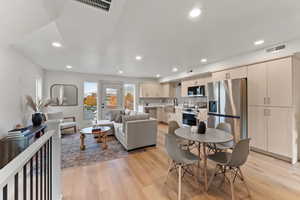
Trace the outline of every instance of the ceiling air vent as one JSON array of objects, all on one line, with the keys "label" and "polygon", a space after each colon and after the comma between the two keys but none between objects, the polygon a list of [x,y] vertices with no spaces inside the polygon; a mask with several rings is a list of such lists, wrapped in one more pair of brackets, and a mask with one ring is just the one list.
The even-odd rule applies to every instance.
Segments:
[{"label": "ceiling air vent", "polygon": [[111,3],[111,0],[74,0],[91,6],[92,6],[96,8],[98,8],[102,9],[106,11],[109,11]]},{"label": "ceiling air vent", "polygon": [[266,49],[266,52],[269,53],[276,52],[282,50],[286,48],[286,45],[284,44],[282,44],[280,45]]}]

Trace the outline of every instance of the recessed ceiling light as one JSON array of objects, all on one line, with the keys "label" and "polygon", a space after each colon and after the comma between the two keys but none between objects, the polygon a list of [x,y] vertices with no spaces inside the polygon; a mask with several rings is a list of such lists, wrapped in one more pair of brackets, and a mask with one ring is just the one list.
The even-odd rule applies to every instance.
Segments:
[{"label": "recessed ceiling light", "polygon": [[62,44],[58,42],[52,42],[52,46],[55,47],[59,47],[57,48],[62,47]]},{"label": "recessed ceiling light", "polygon": [[142,60],[142,56],[136,56],[136,58],[135,56],[136,60]]},{"label": "recessed ceiling light", "polygon": [[195,9],[192,9],[189,13],[190,18],[194,18],[198,17],[201,13],[202,12],[201,9],[197,8],[193,8]]},{"label": "recessed ceiling light", "polygon": [[262,40],[258,40],[254,42],[254,45],[261,45],[266,41]]},{"label": "recessed ceiling light", "polygon": [[119,70],[119,72],[118,70],[119,74],[123,74],[124,73],[123,70]]},{"label": "recessed ceiling light", "polygon": [[208,59],[205,58],[201,59],[202,64],[203,63],[206,63],[208,61],[206,60]]},{"label": "recessed ceiling light", "polygon": [[157,74],[156,77],[159,78],[160,78],[160,74]]},{"label": "recessed ceiling light", "polygon": [[175,66],[172,70],[173,72],[177,72],[178,70],[177,66],[176,68]]},{"label": "recessed ceiling light", "polygon": [[68,69],[72,69],[73,67],[69,65],[67,65],[66,68]]}]

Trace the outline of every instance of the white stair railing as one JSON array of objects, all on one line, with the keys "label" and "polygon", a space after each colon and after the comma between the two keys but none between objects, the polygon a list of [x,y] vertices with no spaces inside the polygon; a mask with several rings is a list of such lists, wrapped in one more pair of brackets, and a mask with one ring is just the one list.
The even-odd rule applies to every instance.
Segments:
[{"label": "white stair railing", "polygon": [[26,149],[19,155],[11,161],[3,168],[0,171],[0,200],[61,200],[61,167],[60,163],[61,139],[60,132],[58,128],[58,123],[49,125],[48,131]]}]

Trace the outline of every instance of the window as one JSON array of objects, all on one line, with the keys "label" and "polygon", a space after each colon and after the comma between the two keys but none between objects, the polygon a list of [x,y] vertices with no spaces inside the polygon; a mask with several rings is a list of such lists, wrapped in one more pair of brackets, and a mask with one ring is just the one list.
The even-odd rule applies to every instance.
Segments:
[{"label": "window", "polygon": [[133,84],[124,84],[124,105],[125,109],[133,110],[137,110],[135,108],[135,85]]},{"label": "window", "polygon": [[98,84],[95,82],[84,82],[84,119],[87,120],[96,120],[97,118],[97,102]]}]

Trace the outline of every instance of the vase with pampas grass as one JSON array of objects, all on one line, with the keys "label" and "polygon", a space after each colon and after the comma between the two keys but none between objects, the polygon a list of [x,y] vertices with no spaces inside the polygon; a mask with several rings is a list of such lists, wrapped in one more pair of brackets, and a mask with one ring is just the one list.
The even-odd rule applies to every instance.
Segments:
[{"label": "vase with pampas grass", "polygon": [[41,125],[44,120],[45,122],[45,116],[42,112],[42,109],[47,107],[53,102],[49,99],[43,100],[38,100],[35,102],[31,96],[28,95],[26,96],[27,104],[34,112],[34,114],[32,114],[32,120],[33,126],[35,126],[36,127]]}]

